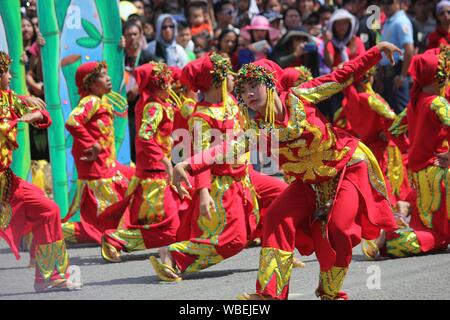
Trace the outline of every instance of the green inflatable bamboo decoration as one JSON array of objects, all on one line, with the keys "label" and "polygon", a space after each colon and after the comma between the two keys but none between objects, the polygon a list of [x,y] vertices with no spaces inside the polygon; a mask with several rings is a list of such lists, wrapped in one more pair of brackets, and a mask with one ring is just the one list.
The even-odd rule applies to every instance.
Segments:
[{"label": "green inflatable bamboo decoration", "polygon": [[[119,48],[119,44],[122,32],[120,23],[116,23],[120,20],[119,8],[118,1],[104,0],[95,0],[103,31],[103,58],[106,62],[108,66],[108,72],[111,77],[113,91],[121,93],[126,98],[125,88],[121,88],[124,72],[124,58],[123,49]],[[116,116],[114,122],[117,155],[119,152],[122,144],[128,127],[128,121],[127,116],[122,117]]]},{"label": "green inflatable bamboo decoration", "polygon": [[[47,58],[42,60],[45,85],[45,94],[48,110],[53,122],[49,130],[49,134],[50,156],[52,168],[54,197],[55,201],[59,205],[61,213],[64,217],[68,210],[69,206],[68,201],[68,185],[66,169],[66,163],[64,121],[63,112],[59,93],[59,89],[60,33],[56,11],[56,0],[38,0],[37,5],[38,13],[40,23],[40,30],[46,41],[45,45],[42,49],[42,55]],[[39,14],[45,11],[47,14]]]},{"label": "green inflatable bamboo decoration", "polygon": [[[80,55],[71,55],[61,60],[61,66],[64,77],[66,79],[67,87],[70,88],[76,88],[76,71],[81,64],[82,64]],[[77,177],[77,171],[75,165],[74,167],[72,177],[72,186],[69,191],[69,200],[73,198],[76,192],[77,184],[76,185]],[[70,90],[69,88],[68,93],[71,106],[77,106],[80,99],[79,95],[77,90]],[[69,135],[66,140],[66,147],[71,148],[73,143],[73,139],[72,135]],[[69,221],[80,221],[79,212],[73,216]]]},{"label": "green inflatable bamboo decoration", "polygon": [[[20,95],[26,95],[27,91],[25,79],[25,69],[24,65],[21,61],[21,57],[23,52],[23,44],[22,33],[17,31],[21,29],[20,0],[0,0],[0,13],[5,27],[8,46],[8,52],[12,59],[11,72],[12,77],[11,88]],[[20,147],[13,152],[13,160],[11,168],[16,175],[26,180],[29,176],[31,159],[30,156],[30,150],[29,131],[28,124],[20,123],[18,127],[17,141]]]}]

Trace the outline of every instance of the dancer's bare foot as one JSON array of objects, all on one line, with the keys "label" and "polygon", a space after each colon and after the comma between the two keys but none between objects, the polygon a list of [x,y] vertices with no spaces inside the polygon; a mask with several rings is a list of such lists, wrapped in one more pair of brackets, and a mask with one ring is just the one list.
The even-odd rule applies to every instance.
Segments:
[{"label": "dancer's bare foot", "polygon": [[365,256],[372,260],[376,260],[381,259],[380,253],[380,249],[385,245],[385,242],[386,234],[384,230],[382,230],[379,237],[375,240],[363,240],[362,244],[362,250]]},{"label": "dancer's bare foot", "polygon": [[160,261],[154,256],[150,257],[150,261],[155,272],[160,279],[167,282],[174,282],[181,281],[182,279],[175,269],[175,267],[170,255],[170,253],[167,248],[161,248],[157,250],[160,257]]}]

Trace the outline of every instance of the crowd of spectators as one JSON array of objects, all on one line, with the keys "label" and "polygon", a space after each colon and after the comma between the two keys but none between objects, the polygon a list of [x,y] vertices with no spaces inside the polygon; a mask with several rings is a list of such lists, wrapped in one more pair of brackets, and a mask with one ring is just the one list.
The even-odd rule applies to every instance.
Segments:
[{"label": "crowd of spectators", "polygon": [[[263,58],[275,60],[282,68],[304,65],[310,68],[314,76],[326,74],[344,62],[355,57],[382,40],[391,42],[403,50],[403,54],[395,56],[396,63],[393,67],[385,59],[380,63],[373,88],[383,96],[397,113],[401,112],[409,101],[410,80],[407,73],[410,61],[413,55],[438,46],[442,43],[450,44],[450,1],[444,0],[239,0],[127,0],[134,5],[131,11],[122,12],[123,38],[120,45],[124,48],[128,97],[130,108],[130,132],[133,136],[133,107],[139,93],[132,77],[133,68],[153,60],[162,61],[171,66],[183,67],[190,61],[213,50],[230,58],[236,71],[244,64]],[[25,52],[23,58],[27,68],[27,85],[33,94],[43,97],[43,86],[39,46],[46,44],[39,33],[35,0],[24,2],[22,25]],[[340,105],[342,97],[338,95],[318,105],[331,120],[335,111]]]}]

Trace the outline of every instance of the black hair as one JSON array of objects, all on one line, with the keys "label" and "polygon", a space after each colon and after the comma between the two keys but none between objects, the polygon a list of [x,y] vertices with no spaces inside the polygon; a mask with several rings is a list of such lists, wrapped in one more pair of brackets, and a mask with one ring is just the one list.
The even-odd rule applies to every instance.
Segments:
[{"label": "black hair", "polygon": [[232,2],[229,0],[222,0],[214,4],[214,12],[217,18],[217,14],[222,11],[222,9],[224,6],[229,4],[234,6]]},{"label": "black hair", "polygon": [[143,30],[139,24],[137,23],[136,22],[137,19],[132,19],[127,21],[126,21],[123,26],[122,33],[125,34],[125,32],[129,29],[133,27],[137,27],[142,34]]},{"label": "black hair", "polygon": [[318,12],[314,12],[310,14],[304,22],[305,25],[316,25],[320,23],[320,17]]},{"label": "black hair", "polygon": [[235,46],[232,50],[233,53],[236,52],[236,51],[238,47],[238,43],[239,37],[235,30],[234,30],[230,28],[226,28],[222,30],[218,38],[217,45],[217,47],[219,51],[222,50],[220,44],[222,40],[226,35],[230,33],[234,33],[236,36],[236,41]]},{"label": "black hair", "polygon": [[205,3],[199,2],[197,2],[193,1],[195,2],[190,2],[187,6],[187,15],[186,13],[187,18],[189,18],[191,10],[192,9],[202,9],[204,14],[205,13],[207,12],[207,5]]},{"label": "black hair", "polygon": [[37,31],[35,26],[32,22],[31,18],[25,15],[22,15],[21,21],[22,20],[24,20],[28,21],[31,25],[32,26],[34,35],[33,36],[31,40],[31,43],[34,43],[37,39]]},{"label": "black hair", "polygon": [[318,11],[319,15],[323,13],[325,13],[329,12],[330,13],[334,13],[335,9],[334,7],[327,5],[324,5],[320,6],[320,7]]},{"label": "black hair", "polygon": [[283,13],[283,21],[285,20],[288,12],[294,10],[292,11],[296,11],[299,14],[300,20],[302,19],[302,15],[300,11],[297,7],[289,6],[291,7],[286,8],[286,9]]},{"label": "black hair", "polygon": [[189,28],[189,26],[186,22],[182,21],[178,21],[177,24],[177,28],[178,32],[179,32],[188,28]]}]

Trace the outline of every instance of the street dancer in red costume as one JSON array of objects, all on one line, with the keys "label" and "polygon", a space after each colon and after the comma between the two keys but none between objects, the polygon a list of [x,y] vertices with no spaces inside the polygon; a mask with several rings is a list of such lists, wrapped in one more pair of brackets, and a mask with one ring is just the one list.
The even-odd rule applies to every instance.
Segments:
[{"label": "street dancer in red costume", "polygon": [[[257,228],[260,214],[259,204],[265,209],[287,186],[277,179],[259,174],[248,164],[248,159],[245,155],[237,164],[219,164],[199,175],[194,177],[195,187],[191,209],[183,221],[179,235],[180,242],[171,245],[166,249],[160,250],[161,263],[152,257],[152,265],[160,279],[166,281],[181,281],[181,272],[190,273],[200,271],[236,254],[246,247],[247,243],[258,235]],[[237,102],[229,93],[232,89],[231,66],[228,60],[217,54],[213,53],[190,63],[182,71],[182,82],[188,84],[193,91],[200,91],[204,93],[205,99],[198,102],[190,121],[192,137],[201,137],[201,150],[209,149],[212,141],[211,130],[216,129],[223,135],[241,133],[243,125]]]},{"label": "street dancer in red costume", "polygon": [[405,201],[411,190],[408,179],[407,166],[407,154],[409,146],[409,141],[406,135],[393,136],[389,131],[389,129],[397,117],[386,101],[372,89],[373,77],[376,68],[372,68],[370,71],[363,75],[362,79],[356,79],[354,83],[346,88],[344,92],[346,100],[343,104],[343,110],[353,132],[365,145],[369,147],[377,159],[383,173],[392,205],[396,207],[397,201]]},{"label": "street dancer in red costume", "polygon": [[[382,173],[374,156],[366,146],[353,137],[337,128],[333,128],[315,106],[316,103],[342,90],[356,78],[360,77],[380,60],[382,50],[393,62],[393,53],[401,51],[391,44],[382,42],[364,54],[347,63],[330,74],[304,83],[298,87],[285,91],[278,92],[276,86],[282,72],[279,66],[268,60],[261,60],[245,66],[239,71],[237,79],[237,91],[241,104],[256,111],[259,115],[252,125],[255,130],[269,129],[278,131],[280,144],[279,149],[280,168],[296,179],[270,207],[263,228],[262,248],[257,283],[257,293],[241,295],[240,299],[287,299],[293,260],[293,252],[296,247],[302,255],[309,255],[315,252],[320,265],[319,285],[316,294],[322,299],[348,299],[347,295],[341,290],[352,256],[352,248],[360,242],[361,238],[376,239],[382,230],[394,230],[396,226],[389,203]],[[186,171],[197,174],[208,168],[216,157],[220,160],[229,153],[238,152],[239,144],[222,144],[178,164],[174,171],[174,184],[178,187],[187,182]]]},{"label": "street dancer in red costume", "polygon": [[35,281],[35,287],[36,291],[79,289],[82,284],[75,284],[68,280],[68,273],[69,259],[62,233],[61,227],[60,212],[57,204],[46,197],[42,190],[16,176],[10,168],[12,161],[12,151],[18,147],[16,139],[17,133],[17,123],[22,122],[29,123],[39,128],[46,128],[50,126],[51,122],[49,114],[45,109],[45,104],[42,100],[32,97],[20,97],[9,89],[11,77],[9,70],[11,60],[6,53],[0,51],[0,204],[0,237],[4,238],[17,258],[19,259],[18,247],[22,236],[31,231],[34,237],[33,243],[36,262]]},{"label": "street dancer in red costume", "polygon": [[367,249],[367,255],[373,259],[379,255],[397,258],[446,250],[450,241],[450,204],[449,175],[450,153],[448,143],[450,139],[450,104],[448,99],[450,70],[450,46],[442,46],[441,48],[429,50],[422,54],[414,57],[409,68],[409,72],[413,80],[410,103],[407,107],[407,119],[408,131],[411,145],[409,151],[409,166],[412,172],[415,191],[411,198],[412,207],[411,220],[408,228],[398,230],[394,232],[388,232],[372,243],[372,248]]},{"label": "street dancer in red costume", "polygon": [[[114,120],[115,112],[113,106],[106,98],[111,94],[111,82],[107,72],[107,65],[103,62],[89,62],[81,65],[76,71],[76,82],[81,100],[78,105],[72,111],[66,123],[66,127],[73,137],[73,143],[72,152],[77,170],[78,176],[76,193],[68,214],[63,221],[62,229],[67,243],[87,243],[92,242],[100,244],[102,235],[105,230],[117,227],[120,217],[115,219],[106,219],[104,213],[106,208],[123,199],[129,180],[133,174],[134,170],[119,163],[116,159],[114,132]],[[81,222],[66,222],[80,209]],[[115,97],[126,104],[126,100],[116,94]]]},{"label": "street dancer in red costume", "polygon": [[171,70],[163,63],[151,62],[135,69],[135,76],[139,89],[140,97],[135,109],[135,119],[137,131],[136,140],[136,173],[129,185],[125,199],[109,209],[115,216],[124,213],[117,229],[107,230],[104,234],[102,244],[102,256],[107,262],[121,262],[120,251],[129,252],[161,247],[176,242],[176,235],[179,225],[179,219],[178,212],[186,207],[188,201],[182,202],[171,184],[172,166],[171,161],[172,135],[174,115],[174,111],[171,103],[165,102],[169,97],[168,90],[173,80]]}]

